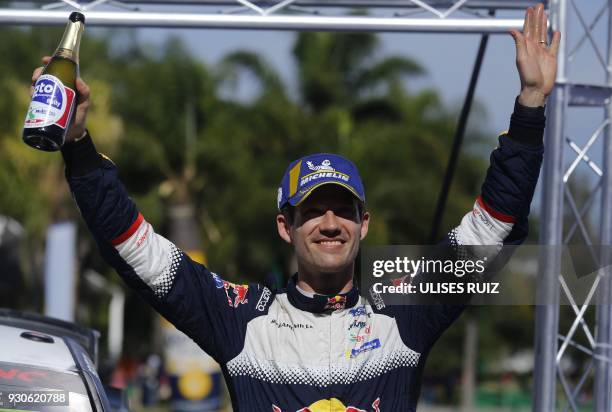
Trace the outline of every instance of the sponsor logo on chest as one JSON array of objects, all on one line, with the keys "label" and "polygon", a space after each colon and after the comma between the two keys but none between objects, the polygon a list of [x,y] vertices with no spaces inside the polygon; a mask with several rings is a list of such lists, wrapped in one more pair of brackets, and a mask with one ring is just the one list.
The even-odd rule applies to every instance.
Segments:
[{"label": "sponsor logo on chest", "polygon": [[371,340],[364,343],[360,346],[351,350],[349,354],[349,352],[347,352],[347,357],[352,358],[354,358],[358,356],[363,353],[377,349],[378,349],[382,346],[380,341],[381,340],[377,338],[372,340]]},{"label": "sponsor logo on chest", "polygon": [[313,329],[314,327],[313,325],[304,323],[300,323],[290,322],[280,321],[276,319],[271,319],[270,324],[274,325],[277,329],[286,328],[291,330],[302,329]]}]

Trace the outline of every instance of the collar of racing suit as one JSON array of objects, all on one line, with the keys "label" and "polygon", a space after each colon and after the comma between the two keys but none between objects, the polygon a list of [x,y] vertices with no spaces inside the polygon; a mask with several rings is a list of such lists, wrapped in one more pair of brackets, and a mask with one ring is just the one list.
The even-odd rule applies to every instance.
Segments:
[{"label": "collar of racing suit", "polygon": [[290,278],[287,287],[287,295],[289,300],[292,305],[299,309],[313,313],[322,313],[330,311],[340,310],[352,307],[356,305],[359,299],[359,292],[356,286],[353,285],[352,289],[348,292],[343,294],[331,295],[312,294],[312,296],[307,295],[300,291],[297,286],[297,273]]}]

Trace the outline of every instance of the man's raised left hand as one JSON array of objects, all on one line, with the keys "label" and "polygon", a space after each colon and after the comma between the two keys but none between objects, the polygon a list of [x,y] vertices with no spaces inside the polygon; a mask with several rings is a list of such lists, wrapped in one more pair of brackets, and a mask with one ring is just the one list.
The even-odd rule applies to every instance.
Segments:
[{"label": "man's raised left hand", "polygon": [[526,10],[524,24],[522,33],[516,29],[509,30],[516,43],[516,62],[521,82],[521,92],[519,98],[519,104],[532,107],[544,106],[547,97],[553,89],[556,77],[557,63],[557,55],[561,34],[557,30],[553,34],[551,44],[547,42],[548,32],[547,27],[548,23],[547,16],[542,2],[535,7],[530,7]]}]

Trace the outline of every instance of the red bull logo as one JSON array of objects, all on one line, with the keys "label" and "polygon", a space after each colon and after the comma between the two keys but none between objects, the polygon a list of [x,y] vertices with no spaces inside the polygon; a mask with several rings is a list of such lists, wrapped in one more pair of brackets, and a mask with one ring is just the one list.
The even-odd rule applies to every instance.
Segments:
[{"label": "red bull logo", "polygon": [[[238,285],[224,280],[215,273],[211,272],[215,285],[217,289],[224,289],[225,291],[229,306],[234,308],[238,307],[239,304],[243,304],[248,302],[247,298],[246,298],[249,286],[247,285]],[[231,294],[234,296],[230,296],[230,289],[232,290]]]},{"label": "red bull logo", "polygon": [[393,286],[400,286],[405,283],[409,283],[410,282],[406,282],[406,278],[409,276],[407,275],[400,277],[392,280],[391,282]]},{"label": "red bull logo", "polygon": [[[244,304],[248,302],[247,296],[249,285],[238,285],[227,281],[223,281],[223,283],[229,306],[235,308],[240,304]],[[232,292],[233,297],[230,297],[230,288]]]},{"label": "red bull logo", "polygon": [[[336,398],[325,399],[314,402],[310,406],[299,409],[295,412],[380,412],[380,400],[378,397],[372,404],[372,409],[367,410],[352,406],[345,406],[342,401],[341,401]],[[272,405],[272,412],[283,412],[281,408],[277,407],[276,405]]]},{"label": "red bull logo", "polygon": [[327,302],[324,308],[326,310],[335,310],[344,309],[346,305],[346,296],[336,295],[336,296],[327,298]]}]

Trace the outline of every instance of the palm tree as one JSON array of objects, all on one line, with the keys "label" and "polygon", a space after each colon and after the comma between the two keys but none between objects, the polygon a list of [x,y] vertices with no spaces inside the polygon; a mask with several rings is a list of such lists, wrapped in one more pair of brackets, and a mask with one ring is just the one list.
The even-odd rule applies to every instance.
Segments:
[{"label": "palm tree", "polygon": [[376,96],[381,87],[391,88],[397,85],[407,76],[411,77],[424,74],[424,69],[412,59],[395,56],[379,60],[374,59],[374,54],[378,46],[378,39],[375,34],[367,33],[348,34],[344,33],[305,32],[299,34],[293,51],[298,65],[301,97],[305,105],[316,113],[332,106],[354,107],[358,103],[363,103],[368,97]]}]

